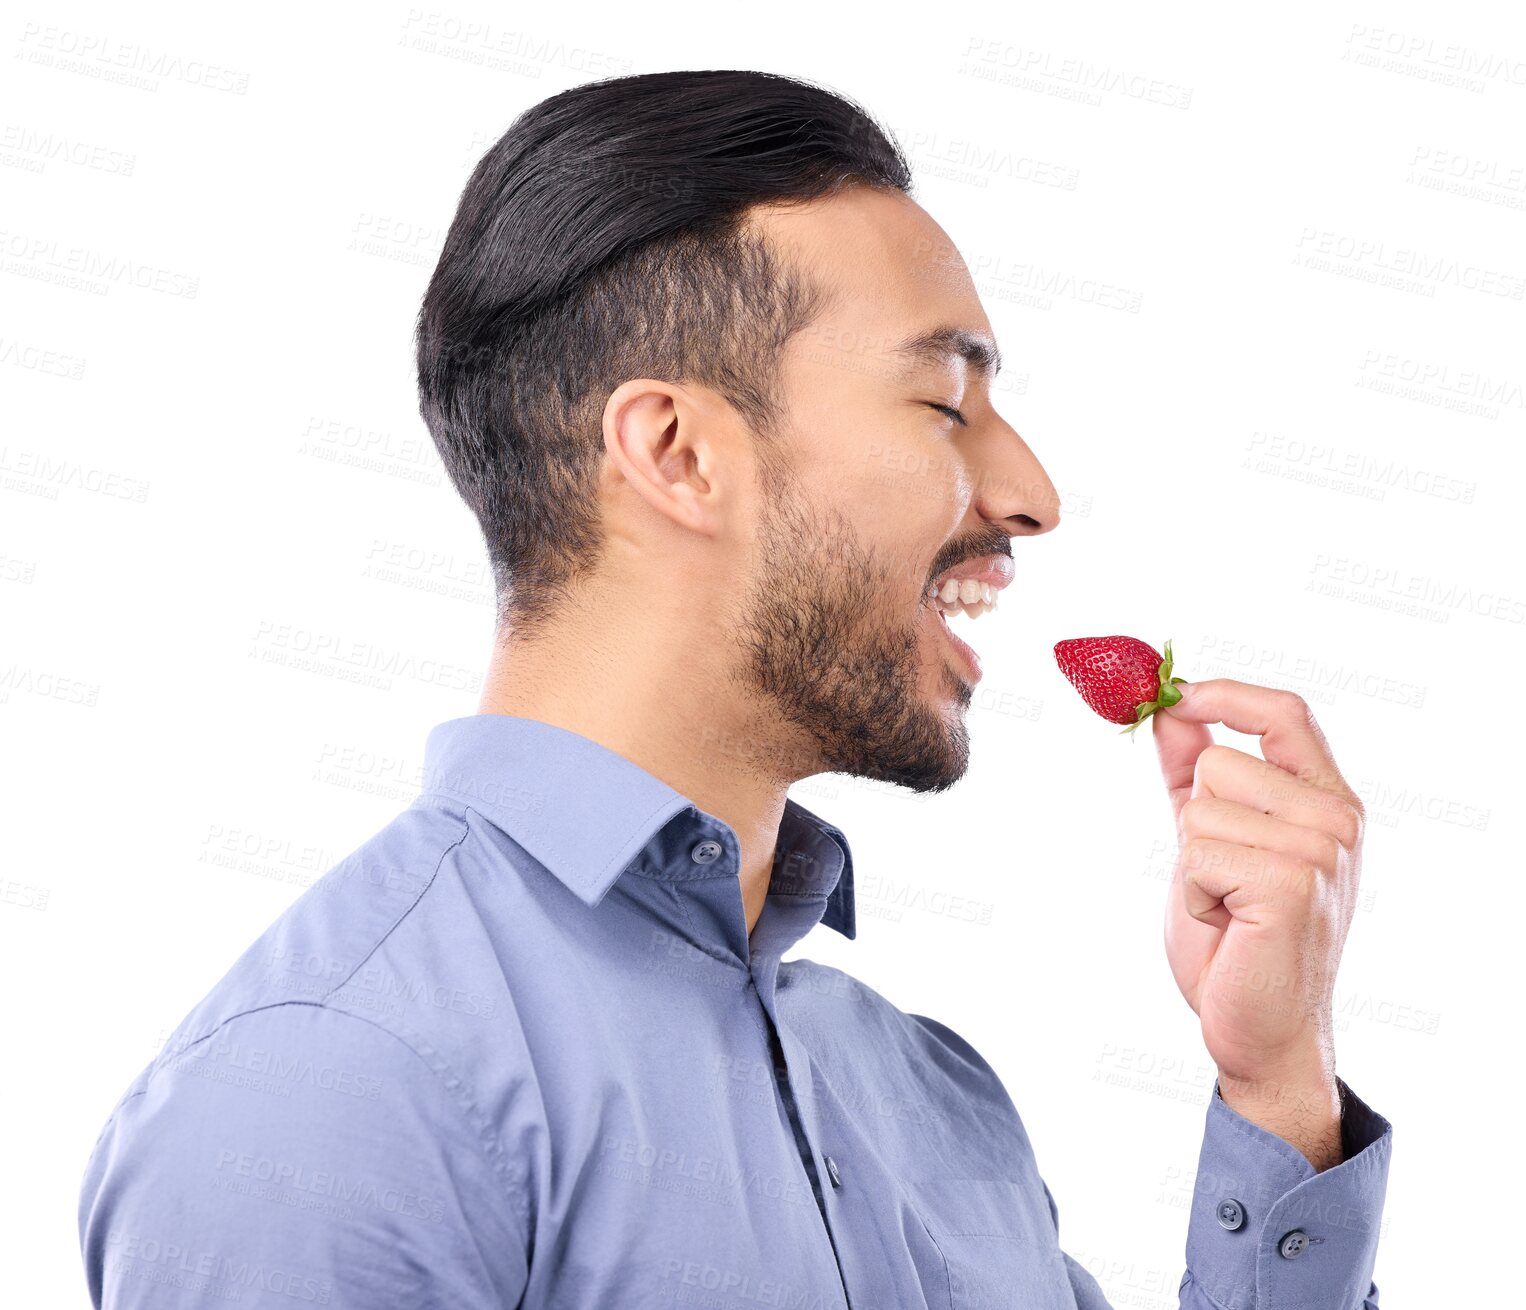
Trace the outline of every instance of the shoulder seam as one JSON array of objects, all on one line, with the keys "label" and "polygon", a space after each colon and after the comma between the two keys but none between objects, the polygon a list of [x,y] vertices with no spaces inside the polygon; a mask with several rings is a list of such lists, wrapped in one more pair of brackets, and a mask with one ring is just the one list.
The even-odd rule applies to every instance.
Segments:
[{"label": "shoulder seam", "polygon": [[326,1004],[331,996],[346,985],[364,965],[385,943],[390,936],[407,918],[429,890],[450,852],[463,842],[469,831],[468,825],[457,816],[450,816],[459,826],[459,833],[442,851],[434,869],[415,897],[387,930],[375,943],[369,952],[359,960],[350,972],[319,999],[318,1004]]},{"label": "shoulder seam", "polygon": [[[356,1021],[390,1037],[424,1065],[462,1119],[485,1162],[503,1186],[505,1195],[522,1227],[522,1236],[529,1237],[529,1206],[518,1189],[501,1143],[475,1102],[459,1092],[466,1084],[430,1044],[420,1040],[418,1044],[428,1051],[428,1056],[408,1037],[368,1017],[319,1000],[282,1000],[240,1011],[224,1018],[208,1033],[176,1054],[183,1054],[239,1018],[289,1006],[303,1006]],[[144,1087],[131,1095],[141,1095],[148,1090],[146,1084],[165,1066],[161,1063],[150,1071]]]},{"label": "shoulder seam", "polygon": [[[301,1003],[325,1005],[334,992],[345,985],[406,918],[432,884],[449,852],[463,841],[470,829],[457,817],[456,822],[461,825],[461,831],[442,851],[430,876],[408,907],[347,975],[315,1001],[307,1001]],[[234,1012],[221,1018],[210,1028],[194,1039],[177,1044],[173,1054],[177,1056],[192,1049],[212,1036],[225,1024],[242,1015],[284,1004],[296,1002],[279,1001]],[[145,1082],[154,1075],[169,1053],[167,1046],[150,1064],[145,1076]],[[337,1013],[349,1013],[337,1009]]]},{"label": "shoulder seam", "polygon": [[330,1003],[333,994],[343,988],[407,918],[433,884],[450,852],[460,846],[470,832],[470,826],[458,816],[439,811],[455,821],[460,830],[441,852],[433,871],[410,903],[348,974],[316,1000],[287,999],[250,1007],[222,1017],[207,1032],[171,1052],[165,1051],[146,1073],[144,1085],[124,1098],[117,1108],[148,1090],[148,1084],[166,1063],[202,1044],[237,1018],[290,1005],[305,1005],[356,1020],[392,1037],[429,1070],[463,1120],[490,1170],[497,1176],[527,1238],[529,1231],[529,1206],[508,1163],[503,1147],[474,1100],[461,1091],[467,1084],[430,1044],[415,1033],[408,1037],[366,1016]]}]

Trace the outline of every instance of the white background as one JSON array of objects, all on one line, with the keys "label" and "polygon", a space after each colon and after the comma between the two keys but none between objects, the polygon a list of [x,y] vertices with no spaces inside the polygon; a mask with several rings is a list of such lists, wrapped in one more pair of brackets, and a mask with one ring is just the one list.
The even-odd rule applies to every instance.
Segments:
[{"label": "white background", "polygon": [[1117,1306],[1174,1307],[1210,1065],[1165,966],[1159,924],[1175,836],[1148,732],[1132,743],[1089,713],[1051,661],[1057,638],[1118,632],[1175,645],[1178,674],[1289,686],[1309,699],[1370,815],[1363,888],[1338,991],[1340,1072],[1396,1129],[1378,1281],[1385,1306],[1475,1305],[1510,1286],[1517,1235],[1521,776],[1515,748],[1526,590],[1521,568],[1526,27],[1497,8],[1336,4],[1246,18],[1214,6],[1011,6],[981,0],[947,9],[850,17],[816,4],[594,11],[587,6],[283,5],[152,14],[86,5],[23,6],[3,21],[0,552],[5,1166],[6,1299],[27,1306],[84,1305],[74,1216],[79,1177],[104,1118],[171,1028],[300,890],[408,803],[429,726],[474,711],[492,630],[489,587],[476,526],[451,492],[416,414],[410,336],[419,299],[470,166],[522,108],[591,77],[689,67],[752,67],[816,78],[866,104],[902,139],[918,176],[916,196],[964,251],[1008,362],[999,403],[1066,496],[1061,528],[1017,547],[1018,581],[973,633],[988,670],[971,711],[974,765],[954,793],[928,800],[831,776],[801,782],[792,794],[847,831],[859,876],[859,940],[818,929],[801,948],[965,1034],[1007,1081],[1060,1206],[1062,1243],[1098,1275]]}]

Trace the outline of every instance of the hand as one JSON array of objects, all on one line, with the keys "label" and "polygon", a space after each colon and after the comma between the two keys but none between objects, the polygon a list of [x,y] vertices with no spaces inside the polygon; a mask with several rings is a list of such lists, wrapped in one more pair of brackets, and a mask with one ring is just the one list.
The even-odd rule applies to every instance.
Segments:
[{"label": "hand", "polygon": [[[1345,781],[1306,702],[1294,693],[1222,678],[1179,684],[1182,701],[1151,716],[1161,768],[1178,827],[1179,851],[1166,910],[1165,945],[1176,983],[1201,1022],[1204,1042],[1219,1071],[1220,1093],[1238,1113],[1295,1144],[1318,1169],[1340,1162],[1340,1107],[1335,1075],[1332,1014],[1335,977],[1357,896],[1365,816],[1363,804]],[[1263,759],[1212,741],[1210,722],[1260,737]]]}]

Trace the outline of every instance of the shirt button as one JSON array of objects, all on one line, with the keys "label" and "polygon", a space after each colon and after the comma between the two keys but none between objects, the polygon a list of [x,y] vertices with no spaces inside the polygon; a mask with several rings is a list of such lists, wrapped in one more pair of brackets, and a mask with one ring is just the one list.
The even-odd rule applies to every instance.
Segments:
[{"label": "shirt button", "polygon": [[1237,1231],[1245,1224],[1245,1215],[1243,1207],[1236,1199],[1230,1198],[1220,1201],[1216,1212],[1218,1221],[1223,1228],[1230,1231]]},{"label": "shirt button", "polygon": [[1284,1235],[1279,1244],[1279,1252],[1282,1257],[1289,1259],[1295,1259],[1306,1250],[1309,1243],[1307,1235],[1302,1230],[1294,1230]]},{"label": "shirt button", "polygon": [[691,857],[694,862],[702,865],[710,863],[717,859],[722,853],[723,847],[716,841],[707,839],[694,846],[691,852]]},{"label": "shirt button", "polygon": [[834,1160],[829,1156],[824,1156],[824,1161],[833,1187],[840,1189],[842,1185],[839,1170]]}]

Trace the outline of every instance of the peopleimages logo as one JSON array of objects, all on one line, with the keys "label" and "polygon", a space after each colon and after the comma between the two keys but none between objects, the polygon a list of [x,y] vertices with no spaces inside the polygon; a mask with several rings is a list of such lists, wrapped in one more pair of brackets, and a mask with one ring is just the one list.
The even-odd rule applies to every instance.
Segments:
[{"label": "peopleimages logo", "polygon": [[380,1187],[374,1182],[351,1179],[327,1171],[310,1169],[303,1165],[223,1148],[218,1154],[215,1170],[226,1175],[355,1205],[378,1209],[403,1218],[421,1218],[434,1223],[443,1222],[445,1214],[443,1202],[394,1187]]},{"label": "peopleimages logo", "polygon": [[436,982],[403,977],[377,963],[371,962],[358,967],[354,961],[277,947],[271,952],[271,962],[282,978],[308,979],[313,985],[307,990],[317,995],[352,993],[367,993],[385,999],[425,1005],[474,1017],[491,1018],[495,1008],[493,999],[480,993]]},{"label": "peopleimages logo", "polygon": [[968,39],[959,71],[986,80],[1076,100],[1092,106],[1100,105],[1103,94],[1113,94],[1136,101],[1185,110],[1190,108],[1195,90],[1133,69],[1094,63],[1087,59],[974,35]]},{"label": "peopleimages logo", "polygon": [[201,1291],[217,1299],[238,1299],[243,1290],[253,1288],[311,1304],[329,1304],[334,1286],[328,1280],[300,1274],[285,1267],[193,1248],[112,1227],[106,1234],[108,1265],[120,1276]]},{"label": "peopleimages logo", "polygon": [[1343,59],[1393,71],[1406,71],[1410,68],[1424,80],[1439,81],[1473,79],[1480,83],[1491,80],[1514,86],[1526,86],[1526,58],[1517,57],[1518,53],[1437,42],[1433,37],[1354,22],[1347,37],[1348,49]]},{"label": "peopleimages logo", "polygon": [[1385,271],[1407,276],[1419,282],[1453,286],[1520,301],[1526,293],[1526,277],[1515,271],[1498,270],[1467,263],[1442,255],[1404,247],[1392,247],[1383,241],[1355,234],[1304,226],[1295,245],[1294,265],[1305,262],[1307,256],[1323,256],[1355,266],[1366,266],[1375,273]]},{"label": "peopleimages logo", "polygon": [[118,41],[109,36],[29,21],[24,25],[17,57],[31,63],[156,91],[160,79],[243,96],[247,91],[250,74],[201,59],[134,43]]},{"label": "peopleimages logo", "polygon": [[371,1100],[378,1098],[382,1085],[381,1080],[371,1075],[342,1069],[303,1058],[289,1058],[262,1048],[245,1046],[218,1036],[198,1040],[187,1037],[175,1039],[168,1049],[168,1067],[178,1072],[195,1072],[194,1063],[200,1062],[273,1080],[288,1095],[292,1086],[307,1086]]},{"label": "peopleimages logo", "polygon": [[384,690],[390,689],[394,677],[456,691],[478,691],[482,686],[482,672],[464,669],[441,660],[362,639],[262,618],[253,637],[250,654],[262,663],[320,675]]},{"label": "peopleimages logo", "polygon": [[53,281],[96,294],[106,294],[113,285],[125,284],[137,289],[159,292],[177,298],[196,299],[200,277],[131,258],[81,247],[63,245],[51,236],[31,236],[22,232],[0,231],[0,256],[25,262],[8,270],[23,276],[32,276],[25,269],[34,269],[37,279]]}]

